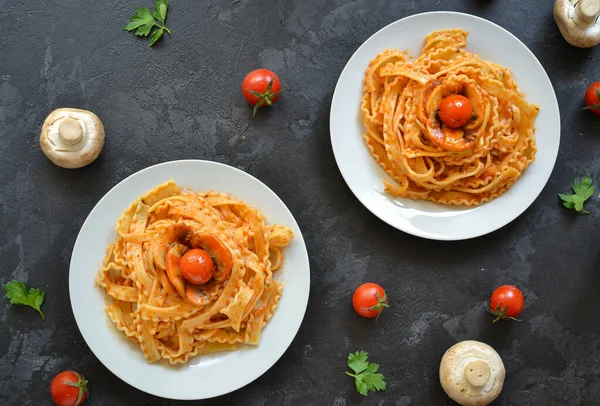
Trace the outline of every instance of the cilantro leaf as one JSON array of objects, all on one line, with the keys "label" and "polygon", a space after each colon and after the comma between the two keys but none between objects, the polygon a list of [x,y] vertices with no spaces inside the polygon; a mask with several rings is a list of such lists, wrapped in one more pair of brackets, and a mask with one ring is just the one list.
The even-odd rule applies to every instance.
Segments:
[{"label": "cilantro leaf", "polygon": [[368,363],[368,353],[365,351],[358,351],[355,353],[350,353],[348,357],[347,366],[355,372],[354,374],[346,371],[346,374],[355,378],[355,383],[357,391],[363,396],[367,396],[369,391],[373,392],[378,391],[386,390],[387,386],[385,381],[385,377],[380,373],[377,373],[379,366],[377,363]]},{"label": "cilantro leaf", "polygon": [[[143,7],[136,8],[136,14],[130,18],[130,21],[125,25],[124,30],[129,31],[135,31],[135,35],[146,37],[152,32],[150,46],[153,46],[162,36],[165,31],[170,34],[170,30],[165,25],[166,15],[167,17],[168,0],[155,0],[155,9],[152,13],[149,8]],[[159,20],[162,24],[160,24],[155,20]],[[152,31],[154,27],[158,28]]]},{"label": "cilantro leaf", "polygon": [[575,193],[570,195],[559,193],[558,196],[563,202],[563,206],[569,209],[575,210],[588,215],[590,213],[583,209],[585,201],[592,197],[595,192],[595,188],[592,184],[592,180],[590,174],[580,179],[576,178],[573,183],[572,188]]},{"label": "cilantro leaf", "polygon": [[4,289],[6,293],[6,297],[10,299],[11,304],[26,305],[36,309],[40,314],[43,320],[44,316],[41,310],[41,306],[44,300],[44,292],[36,288],[31,288],[28,292],[24,284],[24,282],[13,280],[4,284]]}]

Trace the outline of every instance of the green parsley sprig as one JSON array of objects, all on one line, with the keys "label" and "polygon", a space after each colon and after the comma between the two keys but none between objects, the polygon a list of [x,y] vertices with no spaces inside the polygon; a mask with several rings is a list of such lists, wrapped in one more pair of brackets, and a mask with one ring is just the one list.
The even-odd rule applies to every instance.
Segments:
[{"label": "green parsley sprig", "polygon": [[44,321],[44,315],[41,310],[41,306],[44,300],[44,292],[36,288],[31,288],[28,292],[24,284],[24,282],[13,280],[8,282],[3,286],[6,293],[6,297],[10,299],[11,304],[26,305],[31,307],[38,311]]},{"label": "green parsley sprig", "polygon": [[125,25],[124,30],[129,31],[135,31],[135,35],[147,37],[154,28],[149,46],[153,46],[162,36],[165,31],[171,35],[171,31],[165,26],[165,21],[167,16],[168,0],[155,0],[155,9],[152,13],[149,8],[141,7],[136,8],[136,14],[129,19],[132,20]]},{"label": "green parsley sprig", "polygon": [[565,194],[559,193],[558,196],[563,202],[563,206],[569,209],[585,214],[589,214],[589,212],[583,209],[584,202],[594,195],[595,188],[592,184],[592,180],[590,174],[580,179],[576,178],[574,181],[572,187],[575,194]]},{"label": "green parsley sprig", "polygon": [[368,353],[365,351],[358,351],[354,353],[349,354],[347,363],[348,367],[354,371],[354,373],[346,372],[347,375],[354,377],[357,391],[362,395],[367,396],[369,391],[373,392],[386,390],[387,386],[385,380],[385,378],[381,373],[377,373],[379,366],[377,363],[368,363]]}]

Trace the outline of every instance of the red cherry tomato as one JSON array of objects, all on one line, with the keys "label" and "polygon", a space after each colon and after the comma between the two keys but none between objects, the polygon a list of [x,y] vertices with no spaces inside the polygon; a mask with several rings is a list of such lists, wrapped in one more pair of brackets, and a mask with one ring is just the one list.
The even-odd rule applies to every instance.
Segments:
[{"label": "red cherry tomato", "polygon": [[50,390],[51,396],[55,404],[59,406],[78,406],[82,404],[86,398],[88,393],[87,388],[87,382],[81,374],[70,370],[62,372],[55,376],[50,386]]},{"label": "red cherry tomato", "polygon": [[495,322],[501,319],[511,319],[516,320],[515,318],[521,313],[524,307],[524,297],[522,292],[516,286],[510,285],[503,285],[496,289],[492,294],[488,311],[496,317]]},{"label": "red cherry tomato", "polygon": [[280,81],[277,75],[273,72],[267,69],[259,69],[249,73],[244,79],[242,85],[242,93],[248,103],[254,106],[253,115],[254,116],[258,108],[264,106],[272,106],[275,101],[279,98],[282,90]]},{"label": "red cherry tomato", "polygon": [[180,270],[184,278],[189,282],[193,284],[203,284],[209,281],[213,277],[215,270],[215,264],[211,256],[204,250],[196,248],[186,252],[181,259],[180,264]]},{"label": "red cherry tomato", "polygon": [[594,82],[587,90],[585,96],[585,101],[586,109],[590,110],[593,114],[600,115],[600,82]]},{"label": "red cherry tomato", "polygon": [[366,318],[377,318],[385,308],[390,306],[387,303],[387,295],[382,287],[374,283],[364,283],[357,288],[354,293],[352,299],[352,303],[355,310],[358,314]]},{"label": "red cherry tomato", "polygon": [[443,124],[450,128],[459,128],[467,124],[472,117],[472,105],[467,97],[460,95],[450,95],[442,100],[438,112],[439,117]]}]

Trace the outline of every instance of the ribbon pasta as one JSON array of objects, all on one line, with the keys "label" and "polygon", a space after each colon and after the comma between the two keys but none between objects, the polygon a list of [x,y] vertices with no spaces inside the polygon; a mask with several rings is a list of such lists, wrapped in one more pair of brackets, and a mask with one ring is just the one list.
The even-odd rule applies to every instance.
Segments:
[{"label": "ribbon pasta", "polygon": [[[128,339],[139,344],[148,363],[166,359],[172,364],[187,362],[190,357],[220,351],[235,350],[239,344],[259,345],[262,330],[273,315],[282,294],[282,285],[274,279],[273,272],[281,268],[283,261],[282,249],[290,243],[294,236],[290,228],[277,224],[265,226],[265,218],[260,211],[229,195],[213,192],[204,193],[184,191],[171,181],[160,185],[133,202],[116,223],[117,241],[109,246],[95,283],[106,292],[106,311],[109,318]],[[190,285],[173,270],[173,258],[178,258],[188,249],[188,245],[205,247],[213,255],[219,268],[210,281],[203,285]]]},{"label": "ribbon pasta", "polygon": [[[535,158],[536,151],[534,122],[540,110],[536,105],[527,103],[508,69],[481,59],[478,55],[465,51],[468,33],[459,29],[434,31],[426,36],[421,55],[411,62],[401,51],[387,49],[371,61],[365,73],[361,109],[366,130],[364,139],[370,153],[393,181],[383,180],[386,192],[393,196],[415,199],[423,199],[444,204],[479,205],[505,193]],[[437,113],[441,100],[451,94],[463,94],[472,102],[474,116],[462,129],[452,129],[439,124]]]}]

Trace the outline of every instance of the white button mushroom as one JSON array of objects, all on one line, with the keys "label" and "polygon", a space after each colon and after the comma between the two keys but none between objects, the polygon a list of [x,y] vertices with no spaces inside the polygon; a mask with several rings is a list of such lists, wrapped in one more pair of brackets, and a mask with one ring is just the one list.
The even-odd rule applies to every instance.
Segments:
[{"label": "white button mushroom", "polygon": [[43,152],[53,163],[64,168],[78,168],[87,165],[95,160],[103,149],[105,135],[103,125],[99,118],[92,112],[85,110],[66,108],[61,108],[54,111],[48,116],[43,124],[40,136],[40,145]]},{"label": "white button mushroom", "polygon": [[576,47],[587,48],[592,47],[600,43],[600,0],[556,0],[554,7],[554,16],[557,24],[565,40]]},{"label": "white button mushroom", "polygon": [[502,389],[505,376],[505,371],[503,363],[497,352],[487,344],[476,341],[468,340],[457,343],[447,350],[441,361],[439,373],[441,386],[451,399],[464,406],[482,406],[487,405],[497,398]]}]

